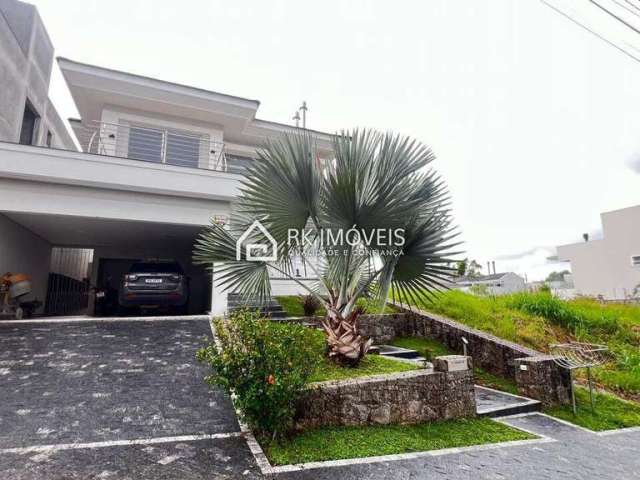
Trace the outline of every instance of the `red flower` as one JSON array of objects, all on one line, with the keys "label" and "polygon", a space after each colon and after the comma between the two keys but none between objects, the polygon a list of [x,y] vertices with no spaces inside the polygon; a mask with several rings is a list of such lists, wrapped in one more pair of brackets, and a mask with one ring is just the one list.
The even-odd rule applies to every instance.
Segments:
[{"label": "red flower", "polygon": [[274,385],[275,383],[275,378],[274,376],[270,374],[267,379],[267,383],[271,385]]}]

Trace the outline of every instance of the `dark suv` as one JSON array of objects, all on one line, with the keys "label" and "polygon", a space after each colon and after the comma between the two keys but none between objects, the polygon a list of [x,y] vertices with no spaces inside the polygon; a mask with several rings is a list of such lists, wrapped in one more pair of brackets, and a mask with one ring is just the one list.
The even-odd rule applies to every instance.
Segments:
[{"label": "dark suv", "polygon": [[144,309],[166,308],[176,310],[180,313],[186,313],[187,304],[189,295],[188,280],[178,262],[138,262],[133,264],[123,278],[119,291],[119,304],[123,307],[137,307]]}]

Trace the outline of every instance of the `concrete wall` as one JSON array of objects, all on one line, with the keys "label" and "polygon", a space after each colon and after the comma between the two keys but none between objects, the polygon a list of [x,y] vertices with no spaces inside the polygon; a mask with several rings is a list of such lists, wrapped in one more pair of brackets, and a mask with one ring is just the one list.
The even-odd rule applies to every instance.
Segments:
[{"label": "concrete wall", "polygon": [[46,241],[25,228],[9,219],[4,215],[0,214],[0,274],[7,272],[28,274],[32,279],[32,293],[27,299],[37,298],[44,303],[46,295],[51,253],[51,245]]},{"label": "concrete wall", "polygon": [[596,296],[601,295],[606,299],[623,299],[632,295],[634,290],[640,283],[640,266],[633,266],[631,260],[632,256],[640,255],[640,206],[635,206],[602,214],[603,239],[561,246],[557,247],[558,259],[570,261],[576,294],[583,295]]},{"label": "concrete wall", "polygon": [[46,145],[47,132],[51,131],[53,135],[52,147],[75,150],[75,145],[49,98],[48,93],[54,53],[53,46],[35,7],[15,0],[0,0],[0,86],[0,141],[18,142],[21,128],[23,115],[27,98],[41,118],[36,134],[35,145]]},{"label": "concrete wall", "polygon": [[[273,296],[302,295],[306,295],[310,292],[293,280],[287,279],[274,279],[270,279],[272,292]],[[299,281],[311,288],[317,281],[305,279]]]}]

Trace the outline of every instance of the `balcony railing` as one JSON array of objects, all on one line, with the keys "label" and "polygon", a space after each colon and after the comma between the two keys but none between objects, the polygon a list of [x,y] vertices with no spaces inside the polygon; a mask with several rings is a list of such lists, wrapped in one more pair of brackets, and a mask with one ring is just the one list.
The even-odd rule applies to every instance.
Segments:
[{"label": "balcony railing", "polygon": [[224,143],[210,139],[207,134],[179,130],[158,128],[129,124],[101,122],[96,122],[96,128],[87,145],[87,151],[96,154],[154,163],[234,173],[242,173],[253,160],[249,158],[226,154]]}]

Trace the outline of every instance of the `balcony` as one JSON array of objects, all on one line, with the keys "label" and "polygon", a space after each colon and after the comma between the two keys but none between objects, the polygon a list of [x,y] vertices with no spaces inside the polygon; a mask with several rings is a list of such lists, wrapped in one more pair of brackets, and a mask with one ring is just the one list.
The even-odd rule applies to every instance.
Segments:
[{"label": "balcony", "polygon": [[198,132],[103,122],[95,122],[96,126],[86,146],[86,151],[95,154],[153,163],[231,173],[243,174],[254,160],[248,157],[230,154],[226,152],[224,143],[210,139],[209,135]]}]

